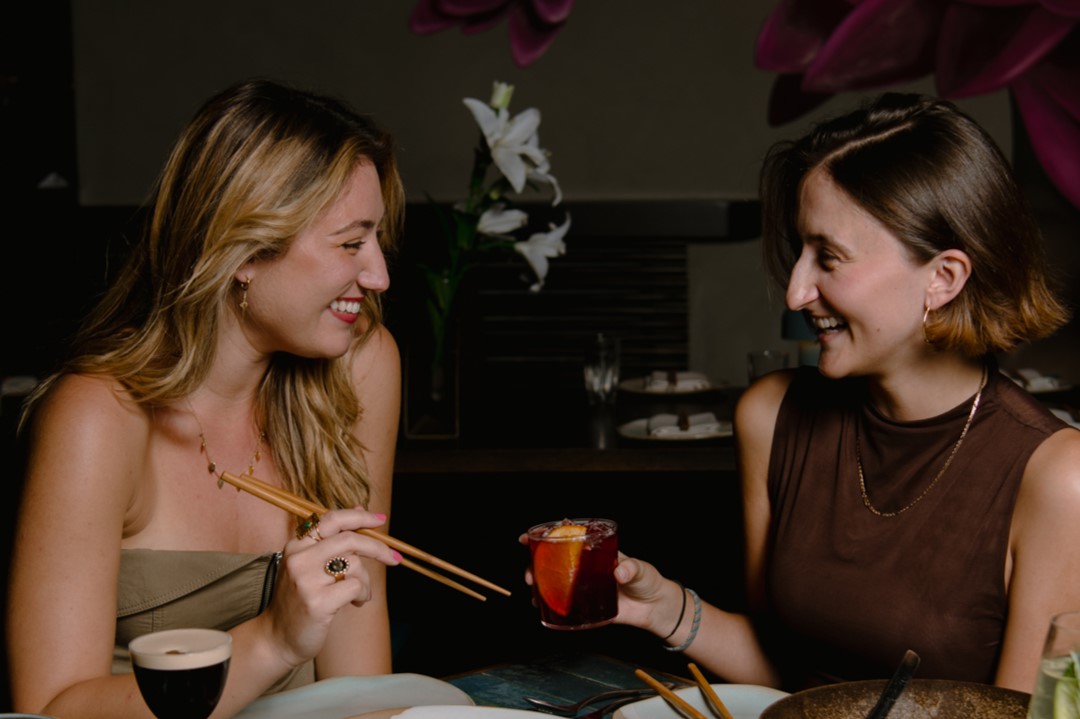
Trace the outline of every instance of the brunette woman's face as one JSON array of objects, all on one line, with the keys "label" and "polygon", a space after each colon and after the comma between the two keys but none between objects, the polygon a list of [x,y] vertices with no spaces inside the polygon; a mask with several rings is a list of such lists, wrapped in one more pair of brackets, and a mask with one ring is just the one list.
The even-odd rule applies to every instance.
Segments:
[{"label": "brunette woman's face", "polygon": [[271,260],[254,262],[237,274],[242,279],[249,272],[248,306],[243,322],[245,333],[257,350],[267,353],[283,351],[306,357],[338,357],[346,352],[355,336],[362,303],[390,286],[387,267],[378,239],[385,211],[378,174],[371,162],[363,162],[357,166],[341,194],[311,225],[297,236],[284,254]]},{"label": "brunette woman's face", "polygon": [[825,376],[877,375],[902,366],[918,352],[923,342],[921,325],[930,271],[914,262],[898,238],[836,186],[827,172],[816,168],[805,177],[800,187],[797,226],[803,245],[786,291],[787,307],[805,312],[816,329],[822,348],[818,367]]}]

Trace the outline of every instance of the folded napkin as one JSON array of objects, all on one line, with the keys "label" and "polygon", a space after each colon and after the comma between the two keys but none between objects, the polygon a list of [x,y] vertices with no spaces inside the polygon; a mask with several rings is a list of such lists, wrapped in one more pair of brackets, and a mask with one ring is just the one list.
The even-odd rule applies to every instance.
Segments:
[{"label": "folded napkin", "polygon": [[1074,418],[1072,414],[1068,410],[1056,408],[1050,408],[1051,413],[1064,421],[1074,428],[1080,429],[1080,417]]},{"label": "folded napkin", "polygon": [[663,392],[701,390],[710,388],[710,383],[707,377],[702,373],[686,371],[682,372],[655,371],[645,378],[645,388],[649,391]]},{"label": "folded napkin", "polygon": [[652,416],[647,423],[649,436],[660,437],[664,436],[695,437],[710,436],[720,434],[724,428],[725,423],[719,422],[713,412],[706,412],[685,416],[680,424],[680,416],[675,414],[660,414]]},{"label": "folded napkin", "polygon": [[1030,392],[1038,392],[1053,391],[1061,388],[1060,383],[1056,377],[1041,374],[1039,371],[1028,368],[1015,370],[1019,377],[1021,385]]}]

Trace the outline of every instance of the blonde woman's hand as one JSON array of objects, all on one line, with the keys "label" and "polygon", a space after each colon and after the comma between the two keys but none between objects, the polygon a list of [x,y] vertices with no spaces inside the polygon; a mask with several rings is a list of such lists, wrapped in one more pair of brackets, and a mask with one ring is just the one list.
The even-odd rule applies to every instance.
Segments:
[{"label": "blonde woman's hand", "polygon": [[[289,665],[296,666],[316,656],[324,646],[332,619],[346,604],[361,606],[372,598],[371,583],[362,559],[368,558],[389,566],[396,566],[402,559],[400,554],[376,539],[359,534],[353,530],[378,527],[385,523],[385,516],[358,508],[331,511],[321,515],[317,527],[299,538],[291,540],[285,545],[273,598],[268,609],[274,639]],[[342,559],[349,566],[337,578],[331,574],[331,569],[339,569],[342,564]]]}]

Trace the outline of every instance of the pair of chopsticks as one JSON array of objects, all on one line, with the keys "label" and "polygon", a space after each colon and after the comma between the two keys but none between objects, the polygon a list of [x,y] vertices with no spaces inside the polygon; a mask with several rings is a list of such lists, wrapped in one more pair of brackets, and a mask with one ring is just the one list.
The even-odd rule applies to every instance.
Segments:
[{"label": "pair of chopsticks", "polygon": [[[329,511],[318,504],[248,475],[239,476],[223,471],[219,477],[238,489],[243,490],[299,517],[306,519],[314,513],[320,515]],[[374,529],[360,528],[356,532],[375,539],[402,553],[413,556],[442,569],[509,597],[510,591],[415,547]],[[403,557],[401,565],[482,601],[487,601],[485,596],[441,574]]]},{"label": "pair of chopsticks", "polygon": [[[635,675],[655,690],[679,713],[687,719],[708,719],[699,710],[666,686],[658,681],[641,669],[636,669]],[[711,685],[694,663],[689,663],[688,667],[705,699],[706,704],[717,719],[734,719]]]}]

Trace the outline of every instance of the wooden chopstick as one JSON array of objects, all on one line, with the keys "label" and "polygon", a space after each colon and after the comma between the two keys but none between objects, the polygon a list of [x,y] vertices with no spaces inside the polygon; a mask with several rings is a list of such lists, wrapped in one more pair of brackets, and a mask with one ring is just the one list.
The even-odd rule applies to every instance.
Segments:
[{"label": "wooden chopstick", "polygon": [[[300,517],[305,518],[313,513],[320,514],[327,511],[323,506],[247,475],[239,477],[223,472],[222,479]],[[509,596],[510,592],[447,562],[383,533],[370,529],[362,528],[354,531],[374,538],[402,552],[419,556],[451,572],[470,579]],[[401,565],[482,601],[487,601],[485,596],[451,579],[407,559],[402,558]]]},{"label": "wooden chopstick", "polygon": [[[292,494],[284,490],[247,475],[237,476],[224,471],[220,477],[229,483],[279,507],[305,519],[313,513],[320,514],[328,510],[319,505]],[[430,570],[403,557],[401,565],[482,601],[487,601],[485,596],[449,578]],[[364,534],[374,530],[356,530]],[[376,538],[380,540],[388,535],[382,535]]]},{"label": "wooden chopstick", "polygon": [[703,714],[666,686],[652,677],[644,671],[640,669],[635,669],[635,675],[651,687],[671,705],[675,709],[681,714],[688,719],[708,719]]},{"label": "wooden chopstick", "polygon": [[691,662],[688,667],[705,699],[706,703],[716,716],[720,719],[734,719],[729,711],[715,691],[710,683],[695,664]]},{"label": "wooden chopstick", "polygon": [[[509,597],[511,592],[493,583],[414,546],[377,530],[361,527],[357,532],[376,539],[401,552],[415,557],[447,571],[467,579]],[[302,516],[307,518],[312,513],[324,514],[327,510],[314,502],[290,493],[285,490],[245,474],[240,481],[247,480],[250,484],[297,503],[305,510]],[[425,574],[424,569],[406,559],[401,563]],[[431,573],[427,576],[442,576]]]},{"label": "wooden chopstick", "polygon": [[[326,513],[327,509],[318,504],[248,475],[239,476],[223,471],[220,476],[222,480],[301,518],[307,518],[313,513],[319,514]],[[482,578],[411,545],[381,532],[367,528],[359,528],[356,532],[373,538],[401,552],[419,558],[445,570],[510,597],[511,592]],[[403,557],[401,565],[482,601],[487,601],[485,596],[445,576]]]}]

